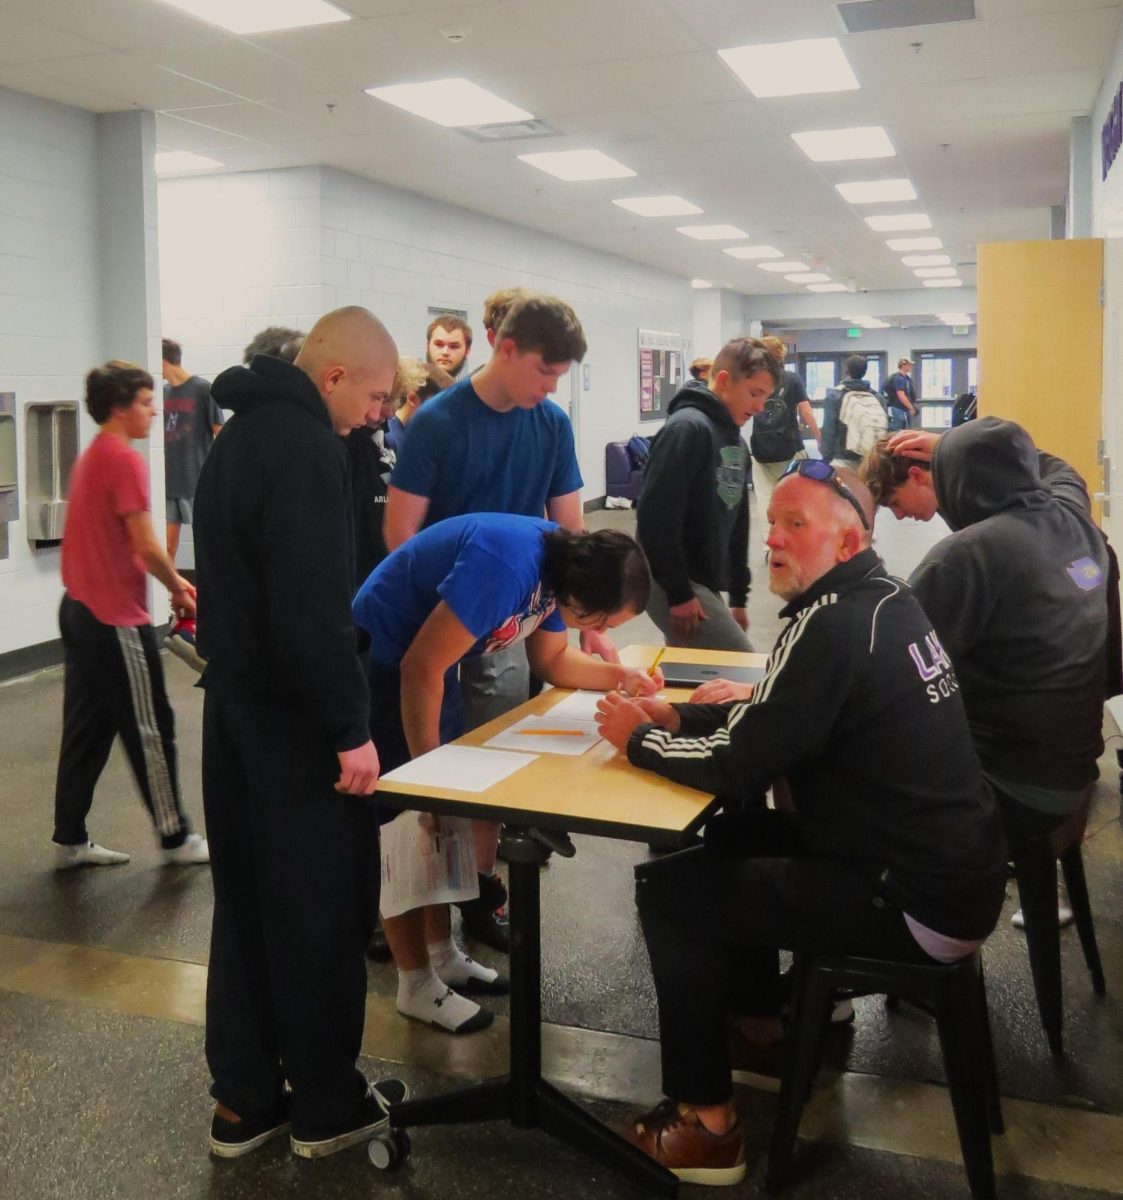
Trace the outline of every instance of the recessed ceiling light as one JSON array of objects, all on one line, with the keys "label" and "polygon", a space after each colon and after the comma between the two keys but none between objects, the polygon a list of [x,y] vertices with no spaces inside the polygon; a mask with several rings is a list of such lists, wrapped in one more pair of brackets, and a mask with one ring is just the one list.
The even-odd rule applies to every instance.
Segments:
[{"label": "recessed ceiling light", "polygon": [[712,282],[699,278],[691,279],[691,288],[698,290],[713,288]]},{"label": "recessed ceiling light", "polygon": [[615,199],[612,203],[639,216],[651,217],[695,215],[704,212],[701,208],[679,196],[671,195]]},{"label": "recessed ceiling light", "polygon": [[810,270],[808,265],[798,260],[787,260],[778,262],[762,262],[757,264],[759,268],[767,271],[781,273],[806,272]]},{"label": "recessed ceiling light", "polygon": [[158,174],[162,174],[187,171],[210,169],[226,165],[216,160],[193,152],[181,151],[159,151],[154,155],[155,169]]},{"label": "recessed ceiling light", "polygon": [[945,254],[908,255],[902,258],[902,264],[909,267],[931,267],[951,265],[951,257]]},{"label": "recessed ceiling light", "polygon": [[876,329],[889,328],[891,324],[881,319],[870,316],[845,316],[840,319],[845,320],[852,324],[868,329]]},{"label": "recessed ceiling light", "polygon": [[929,237],[902,238],[888,239],[887,244],[889,249],[897,252],[943,250],[942,240],[934,235]]},{"label": "recessed ceiling light", "polygon": [[566,151],[518,155],[520,160],[565,181],[580,181],[632,177],[636,172],[598,150],[572,150]]},{"label": "recessed ceiling light", "polygon": [[845,200],[852,204],[863,204],[915,200],[917,195],[914,187],[907,178],[845,183],[836,184],[836,189]]},{"label": "recessed ceiling light", "polygon": [[842,292],[847,290],[846,285],[839,283],[815,283],[807,285],[807,290],[814,293],[823,293]]},{"label": "recessed ceiling light", "polygon": [[786,275],[785,278],[790,281],[805,284],[825,283],[830,281],[830,276],[824,273],[810,272],[805,272],[801,274],[795,273]]},{"label": "recessed ceiling light", "polygon": [[975,323],[973,318],[970,314],[964,313],[940,313],[935,315],[938,320],[950,325],[970,325]]},{"label": "recessed ceiling light", "polygon": [[509,102],[464,78],[449,78],[424,82],[399,84],[365,89],[368,95],[445,127],[465,127],[533,120],[533,114]]},{"label": "recessed ceiling light", "polygon": [[875,232],[887,232],[930,229],[932,225],[930,217],[924,213],[902,213],[900,214],[883,214],[866,217],[865,221]]},{"label": "recessed ceiling light", "polygon": [[745,238],[749,236],[746,232],[732,225],[693,225],[691,226],[677,227],[677,231],[696,240],[736,240]]},{"label": "recessed ceiling light", "polygon": [[925,279],[950,278],[957,276],[957,268],[950,266],[945,267],[927,267],[914,269],[914,273],[918,278]]},{"label": "recessed ceiling light", "polygon": [[923,281],[923,286],[930,288],[957,288],[963,286],[962,280],[957,278],[953,279],[949,278],[942,278],[940,279],[927,279]]},{"label": "recessed ceiling light", "polygon": [[238,34],[248,34],[290,29],[352,20],[350,14],[323,0],[164,0],[176,8]]},{"label": "recessed ceiling light", "polygon": [[882,158],[894,156],[895,152],[885,129],[879,126],[802,132],[790,134],[792,138],[812,161],[823,162]]},{"label": "recessed ceiling light", "polygon": [[780,258],[784,255],[782,251],[769,245],[751,245],[726,248],[723,252],[735,258],[742,259],[763,259]]},{"label": "recessed ceiling light", "polygon": [[837,38],[821,38],[759,45],[749,45],[719,50],[718,55],[755,97],[762,98],[857,90],[860,86]]}]

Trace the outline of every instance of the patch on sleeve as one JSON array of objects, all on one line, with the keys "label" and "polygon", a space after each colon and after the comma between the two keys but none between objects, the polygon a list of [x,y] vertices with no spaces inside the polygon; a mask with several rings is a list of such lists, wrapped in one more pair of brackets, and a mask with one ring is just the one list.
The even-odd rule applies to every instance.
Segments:
[{"label": "patch on sleeve", "polygon": [[1103,572],[1092,557],[1083,557],[1067,565],[1066,570],[1079,589],[1086,591],[1091,591],[1103,584]]}]

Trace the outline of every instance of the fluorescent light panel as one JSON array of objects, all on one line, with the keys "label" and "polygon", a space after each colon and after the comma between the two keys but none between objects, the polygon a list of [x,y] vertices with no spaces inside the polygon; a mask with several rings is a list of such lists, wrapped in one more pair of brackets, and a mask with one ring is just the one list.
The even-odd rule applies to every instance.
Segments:
[{"label": "fluorescent light panel", "polygon": [[885,128],[878,126],[802,132],[790,134],[792,138],[812,161],[819,162],[857,160],[891,157],[896,154]]},{"label": "fluorescent light panel", "polygon": [[584,149],[568,151],[537,153],[518,156],[520,160],[528,164],[565,181],[580,181],[632,177],[636,172],[600,151]]},{"label": "fluorescent light panel", "polygon": [[902,258],[902,264],[909,267],[935,267],[951,265],[951,257],[945,254],[928,254],[926,255],[910,255]]},{"label": "fluorescent light panel", "polygon": [[350,14],[323,0],[164,0],[169,4],[182,11],[222,27],[236,34],[250,34],[282,30],[347,21],[352,19]]},{"label": "fluorescent light panel", "polygon": [[748,45],[719,50],[718,55],[756,98],[764,98],[857,90],[860,86],[838,40],[834,38],[821,38],[760,45]]},{"label": "fluorescent light panel", "polygon": [[827,293],[842,292],[847,290],[846,285],[839,283],[815,283],[807,285],[807,291],[814,293]]},{"label": "fluorescent light panel", "polygon": [[649,217],[696,215],[704,212],[700,207],[676,195],[655,196],[614,199],[613,204],[637,215]]},{"label": "fluorescent light panel", "polygon": [[902,238],[887,239],[887,245],[889,249],[897,252],[942,250],[943,246],[941,238],[934,236],[928,237]]},{"label": "fluorescent light panel", "polygon": [[957,288],[963,286],[962,280],[957,278],[953,279],[927,279],[923,281],[923,286],[930,288]]},{"label": "fluorescent light panel", "polygon": [[752,245],[727,248],[722,251],[733,258],[752,260],[778,258],[783,258],[783,251],[769,245]]},{"label": "fluorescent light panel", "polygon": [[677,227],[678,232],[696,240],[735,240],[747,238],[749,234],[735,226],[715,224],[716,225],[697,225]]},{"label": "fluorescent light panel", "polygon": [[824,273],[810,272],[805,272],[801,274],[795,273],[786,275],[785,278],[790,281],[809,285],[816,284],[826,283],[830,281],[829,275]]},{"label": "fluorescent light panel", "polygon": [[186,171],[210,169],[223,166],[223,163],[206,156],[200,155],[193,152],[181,150],[177,151],[159,151],[154,156],[155,169],[158,174]]},{"label": "fluorescent light panel", "polygon": [[949,266],[945,267],[928,267],[915,269],[914,273],[918,278],[925,279],[950,278],[957,276],[957,271],[955,267]]},{"label": "fluorescent light panel", "polygon": [[935,315],[938,320],[950,325],[971,325],[975,323],[974,319],[970,314],[964,313],[940,313]]},{"label": "fluorescent light panel", "polygon": [[787,260],[778,262],[762,262],[757,264],[759,268],[767,271],[781,273],[806,272],[810,269],[807,264],[797,260]]},{"label": "fluorescent light panel", "polygon": [[713,285],[710,281],[698,278],[691,279],[691,287],[696,290],[708,289],[713,287]]},{"label": "fluorescent light panel", "polygon": [[917,195],[914,187],[908,179],[901,178],[836,184],[836,189],[844,200],[852,204],[879,203],[916,200]]},{"label": "fluorescent light panel", "polygon": [[533,119],[533,114],[509,102],[464,78],[449,78],[425,82],[399,84],[365,89],[368,95],[445,127],[467,127],[523,121]]},{"label": "fluorescent light panel", "polygon": [[932,225],[931,219],[926,213],[915,213],[882,214],[864,218],[871,229],[878,232],[889,232],[930,229]]}]

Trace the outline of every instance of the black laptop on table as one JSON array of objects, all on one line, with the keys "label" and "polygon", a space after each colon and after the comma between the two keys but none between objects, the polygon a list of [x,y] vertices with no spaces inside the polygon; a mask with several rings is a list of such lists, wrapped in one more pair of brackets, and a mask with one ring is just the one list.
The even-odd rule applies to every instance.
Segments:
[{"label": "black laptop on table", "polygon": [[664,661],[659,664],[667,687],[689,687],[694,688],[717,679],[725,679],[733,682],[746,684],[758,682],[764,678],[765,672],[764,667],[729,666],[684,662],[672,662]]}]

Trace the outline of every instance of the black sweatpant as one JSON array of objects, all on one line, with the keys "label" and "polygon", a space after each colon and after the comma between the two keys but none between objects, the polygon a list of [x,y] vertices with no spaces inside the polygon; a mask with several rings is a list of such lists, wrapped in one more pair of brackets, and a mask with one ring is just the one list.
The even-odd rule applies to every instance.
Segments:
[{"label": "black sweatpant", "polygon": [[60,606],[59,621],[65,654],[64,717],[56,783],[54,841],[67,846],[88,842],[86,819],[92,805],[95,787],[108,759],[115,735],[121,738],[139,788],[164,847],[171,848],[182,844],[191,828],[182,808],[179,788],[173,711],[168,701],[160,656],[153,626],[119,627],[100,623],[87,607],[64,593]]},{"label": "black sweatpant", "polygon": [[699,846],[637,867],[636,898],[658,998],[664,1093],[672,1099],[698,1105],[722,1104],[732,1096],[728,1040],[730,1012],[760,1016],[780,1014],[779,950],[854,954],[931,963],[914,940],[900,911],[876,894],[865,872],[842,860],[805,857],[739,858],[718,856]]},{"label": "black sweatpant", "polygon": [[214,1098],[245,1118],[272,1109],[285,1078],[293,1088],[293,1119],[311,1126],[329,1126],[348,1118],[365,1092],[366,1081],[356,1067],[363,1029],[367,980],[364,949],[372,926],[366,912],[367,872],[377,872],[377,832],[371,800],[335,792],[340,765],[325,736],[309,728],[306,717],[277,703],[236,700],[211,686],[204,700],[203,792],[215,893],[207,994],[206,1052]]}]

